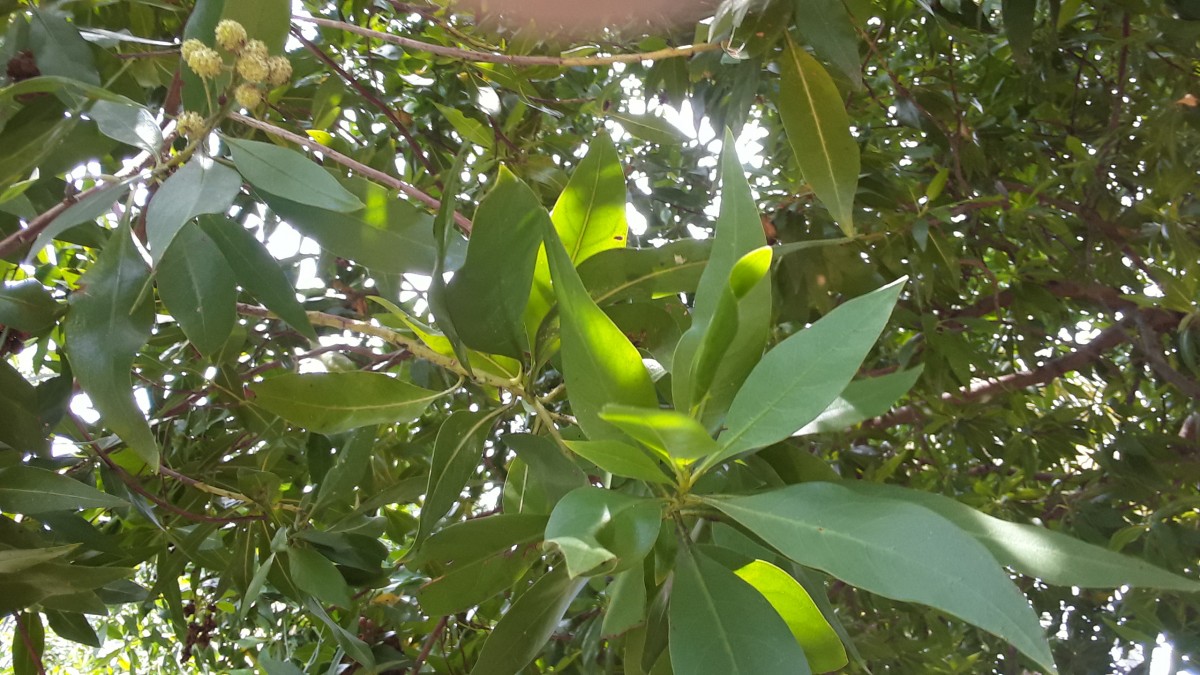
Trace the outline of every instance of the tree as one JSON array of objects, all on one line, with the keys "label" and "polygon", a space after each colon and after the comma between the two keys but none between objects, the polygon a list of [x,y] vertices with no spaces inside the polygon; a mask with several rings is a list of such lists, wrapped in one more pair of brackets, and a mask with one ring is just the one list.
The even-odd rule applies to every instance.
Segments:
[{"label": "tree", "polygon": [[16,673],[113,669],[241,672],[688,673],[1139,671],[1160,642],[1180,667],[1197,659],[1200,447],[1197,200],[1196,12],[1147,2],[729,0],[696,26],[556,38],[542,26],[481,25],[440,5],[393,2],[286,2],[2,2],[0,126],[0,607]]}]

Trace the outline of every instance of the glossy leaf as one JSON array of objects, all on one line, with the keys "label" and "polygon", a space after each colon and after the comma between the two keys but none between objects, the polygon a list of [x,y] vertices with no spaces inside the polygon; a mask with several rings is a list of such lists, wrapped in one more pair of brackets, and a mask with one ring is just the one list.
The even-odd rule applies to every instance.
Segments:
[{"label": "glossy leaf", "polygon": [[796,436],[844,430],[865,420],[885,414],[897,400],[909,391],[923,372],[923,366],[901,371],[877,377],[852,381],[829,406],[814,419],[794,434]]},{"label": "glossy leaf", "polygon": [[160,128],[148,110],[140,106],[133,106],[102,100],[94,103],[88,114],[96,123],[102,133],[113,139],[145,150],[155,154],[164,143]]},{"label": "glossy leaf", "polygon": [[354,195],[336,181],[330,173],[303,154],[291,149],[267,143],[224,137],[225,142],[230,146],[233,161],[239,171],[251,184],[267,193],[302,204],[337,212],[352,212],[363,208],[364,204]]},{"label": "glossy leaf", "polygon": [[600,441],[566,441],[567,446],[575,453],[596,465],[601,469],[612,474],[661,484],[670,483],[672,479],[664,471],[655,460],[638,447],[614,440]]},{"label": "glossy leaf", "polygon": [[113,430],[151,467],[158,466],[158,446],[142,413],[135,404],[130,376],[135,356],[149,337],[153,318],[153,309],[150,303],[138,302],[149,275],[145,263],[136,250],[128,226],[122,226],[111,238],[96,262],[80,281],[81,289],[72,294],[65,326],[67,347],[72,357],[71,362],[80,385],[89,396],[95,409],[100,412],[105,426]]},{"label": "glossy leaf", "polygon": [[528,590],[518,597],[489,635],[478,655],[470,675],[510,675],[521,671],[535,658],[556,630],[569,605],[586,583],[585,578],[573,579],[567,575],[565,566],[560,565],[542,577]]},{"label": "glossy leaf", "polygon": [[813,482],[749,496],[704,500],[794,561],[821,570],[849,584],[889,598],[931,606],[1003,638],[1046,670],[1054,672],[1054,661],[1036,613],[986,548],[945,518],[925,508],[912,504],[860,494],[837,484]]},{"label": "glossy leaf", "polygon": [[303,308],[297,300],[295,291],[277,262],[254,235],[237,223],[222,217],[202,217],[198,221],[199,225],[221,251],[240,285],[269,309],[304,336],[316,341],[316,335]]},{"label": "glossy leaf", "polygon": [[847,665],[848,659],[842,642],[805,589],[793,578],[781,569],[763,560],[755,560],[735,570],[735,574],[762,594],[783,619],[802,648],[811,670],[818,673],[823,673],[837,670]]},{"label": "glossy leaf", "polygon": [[1137,558],[1091,544],[1061,532],[1029,524],[1015,523],[990,516],[949,497],[917,490],[862,481],[846,481],[845,487],[865,496],[896,500],[919,505],[936,512],[975,538],[988,549],[999,562],[1025,575],[1039,579],[1049,584],[1087,588],[1117,588],[1125,586],[1184,592],[1200,592],[1200,581],[1174,574]]},{"label": "glossy leaf", "polygon": [[0,288],[0,324],[18,330],[32,334],[41,334],[54,325],[59,311],[59,306],[44,286],[36,280],[28,279],[23,281],[3,284]]},{"label": "glossy leaf", "polygon": [[670,657],[675,672],[703,675],[804,675],[811,672],[803,652],[784,621],[762,595],[723,566],[685,549],[678,555],[670,602]]},{"label": "glossy leaf", "polygon": [[715,453],[718,449],[717,444],[703,427],[691,417],[671,410],[656,408],[652,409],[610,404],[601,409],[600,417],[666,458],[677,460],[693,460]]},{"label": "glossy leaf", "polygon": [[535,262],[543,231],[550,226],[549,216],[532,191],[509,171],[502,168],[495,185],[480,203],[475,216],[465,262],[447,285],[445,297],[456,330],[465,345],[478,350],[520,359],[526,351],[528,341],[522,320],[533,280]]},{"label": "glossy leaf", "polygon": [[591,440],[620,439],[620,433],[601,419],[598,413],[605,404],[612,403],[652,408],[658,406],[653,384],[637,350],[615,324],[592,301],[555,233],[547,230],[546,248],[560,315],[561,348],[564,376],[571,399],[572,409],[581,427]]},{"label": "glossy leaf", "polygon": [[226,262],[221,250],[197,224],[185,224],[163,255],[155,276],[161,298],[188,338],[201,353],[211,356],[219,352],[228,340],[236,320],[237,291],[232,270]]},{"label": "glossy leaf", "polygon": [[361,371],[280,375],[250,386],[255,404],[295,424],[319,433],[330,434],[370,425],[408,422],[420,417],[431,402],[443,394],[424,389],[381,373]]},{"label": "glossy leaf", "polygon": [[603,306],[631,299],[648,299],[671,294],[695,292],[709,255],[711,242],[689,239],[670,243],[658,248],[631,249],[625,248],[602,251],[579,265],[578,272],[585,286],[598,305]]},{"label": "glossy leaf", "polygon": [[848,236],[854,236],[853,206],[860,167],[858,146],[850,133],[849,122],[840,94],[829,75],[817,61],[788,37],[781,64],[782,82],[778,106],[789,141],[805,179],[816,195]]},{"label": "glossy leaf", "polygon": [[16,465],[0,469],[0,511],[30,515],[52,512],[96,508],[110,508],[128,506],[126,501],[98,490],[90,486],[58,473],[25,465]]},{"label": "glossy leaf", "polygon": [[591,576],[621,571],[641,564],[643,558],[652,548],[660,530],[663,506],[656,500],[634,497],[618,492],[596,487],[582,487],[568,494],[557,503],[546,526],[545,542],[563,552],[569,574],[572,578],[584,575]]},{"label": "glossy leaf", "polygon": [[544,515],[498,514],[456,523],[439,531],[423,542],[412,557],[406,560],[406,567],[419,568],[434,562],[445,564],[453,563],[459,565],[474,562],[513,548],[542,540],[547,519]]},{"label": "glossy leaf", "polygon": [[813,420],[834,401],[850,382],[882,331],[905,281],[901,279],[840,306],[811,326],[789,337],[766,354],[752,372],[730,407],[725,430],[718,439],[722,446],[722,452],[706,464],[711,465],[745,451],[769,445],[787,437]]},{"label": "glossy leaf", "polygon": [[147,243],[156,266],[182,227],[196,216],[207,214],[224,214],[241,189],[242,181],[237,172],[208,158],[195,156],[164,182],[154,195],[147,210],[146,225]]},{"label": "glossy leaf", "polygon": [[29,256],[35,255],[59,236],[80,224],[93,221],[112,210],[112,205],[123,196],[128,188],[127,183],[118,183],[106,187],[79,200],[65,210],[51,222],[49,226],[39,234],[30,248]]},{"label": "glossy leaf", "polygon": [[447,514],[458,500],[465,485],[475,472],[484,448],[484,444],[495,422],[497,411],[484,411],[474,412],[460,410],[451,414],[443,423],[438,433],[433,452],[425,501],[421,509],[420,525],[418,540],[428,536],[440,519]]}]

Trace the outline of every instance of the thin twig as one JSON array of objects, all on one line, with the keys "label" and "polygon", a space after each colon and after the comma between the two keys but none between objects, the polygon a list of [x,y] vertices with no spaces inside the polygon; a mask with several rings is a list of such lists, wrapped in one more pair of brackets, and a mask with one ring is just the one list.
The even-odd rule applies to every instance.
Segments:
[{"label": "thin twig", "polygon": [[417,675],[423,666],[432,650],[433,645],[440,637],[447,627],[449,616],[442,616],[433,630],[427,637],[413,665],[412,674]]},{"label": "thin twig", "polygon": [[344,31],[394,44],[409,49],[471,62],[518,66],[593,67],[691,56],[700,53],[721,50],[723,45],[717,43],[702,43],[683,47],[669,48],[640,53],[584,57],[574,57],[531,55],[512,55],[483,52],[439,45],[360,27],[349,23],[316,17],[293,16],[293,20],[313,23],[320,26]]},{"label": "thin twig", "polygon": [[38,675],[47,675],[40,655],[35,648],[31,637],[21,615],[15,611],[12,616],[16,622],[17,627],[32,663],[35,665]]},{"label": "thin twig", "polygon": [[1163,353],[1158,332],[1149,323],[1143,314],[1135,313],[1135,320],[1139,333],[1139,347],[1153,371],[1169,383],[1193,399],[1200,401],[1200,384],[1194,381],[1171,366]]},{"label": "thin twig", "polygon": [[[399,191],[435,210],[439,209],[442,204],[439,200],[418,188],[400,179],[361,163],[311,139],[291,132],[269,123],[236,113],[229,113],[228,118],[244,125],[284,139],[318,153],[343,166],[386,186]],[[456,211],[454,217],[456,223],[465,233],[470,233],[472,226],[471,221]]]},{"label": "thin twig", "polygon": [[25,228],[17,231],[0,241],[0,258],[6,257],[21,250],[24,246],[29,245],[65,211],[80,201],[111,187],[112,183],[103,182],[65,199],[33,219]]}]

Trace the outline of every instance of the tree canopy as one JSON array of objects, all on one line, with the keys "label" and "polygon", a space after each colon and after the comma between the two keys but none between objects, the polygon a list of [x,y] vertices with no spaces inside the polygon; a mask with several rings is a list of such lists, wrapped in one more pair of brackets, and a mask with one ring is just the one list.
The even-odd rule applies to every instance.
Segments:
[{"label": "tree canopy", "polygon": [[1200,207],[1193,190],[1200,164],[1200,10],[1189,0],[726,0],[685,25],[658,22],[566,33],[511,17],[479,17],[439,1],[0,0],[0,617],[14,672],[626,673],[651,674],[1146,672],[1152,653],[1174,672],[1200,659]]}]

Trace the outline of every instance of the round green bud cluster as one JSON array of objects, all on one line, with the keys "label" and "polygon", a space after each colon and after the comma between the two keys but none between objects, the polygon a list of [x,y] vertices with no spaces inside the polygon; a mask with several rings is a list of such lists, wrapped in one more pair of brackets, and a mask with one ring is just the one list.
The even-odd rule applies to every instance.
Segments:
[{"label": "round green bud cluster", "polygon": [[291,62],[283,55],[271,56],[264,41],[250,38],[244,26],[237,21],[226,19],[220,21],[215,28],[215,43],[220,49],[230,53],[235,57],[231,68],[226,66],[222,55],[215,49],[196,39],[185,40],[181,47],[181,54],[188,67],[200,77],[206,80],[214,79],[224,72],[232,70],[240,81],[231,82],[233,98],[243,108],[255,108],[264,102],[266,88],[284,86],[291,79],[293,72]]},{"label": "round green bud cluster", "polygon": [[178,116],[176,122],[176,131],[179,136],[188,137],[195,135],[203,130],[205,121],[201,114],[191,111],[185,111]]},{"label": "round green bud cluster", "polygon": [[239,53],[245,45],[248,37],[245,29],[239,22],[231,20],[222,20],[217,25],[215,31],[216,42],[222,48],[230,52]]}]

